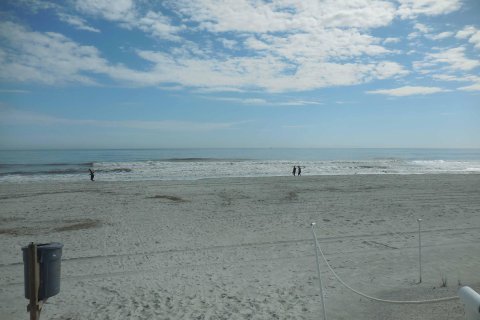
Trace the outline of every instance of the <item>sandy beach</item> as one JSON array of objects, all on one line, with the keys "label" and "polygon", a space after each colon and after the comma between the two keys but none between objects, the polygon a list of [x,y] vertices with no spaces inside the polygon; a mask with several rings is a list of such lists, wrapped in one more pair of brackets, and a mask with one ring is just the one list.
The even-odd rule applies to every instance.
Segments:
[{"label": "sandy beach", "polygon": [[[23,266],[21,248],[31,242],[63,242],[61,292],[49,300],[41,313],[44,319],[321,319],[322,313],[310,222],[317,222],[317,236],[329,262],[343,280],[356,289],[381,299],[420,300],[454,296],[460,286],[467,285],[480,292],[480,175],[450,175],[367,175],[208,179],[192,181],[84,182],[5,183],[0,185],[0,318],[7,320],[27,319],[26,306],[28,302],[23,296]],[[416,305],[394,305],[370,301],[355,294],[341,285],[321,262],[321,267],[328,319],[465,319],[460,301]],[[419,284],[418,247],[418,218],[422,218],[422,283]]]}]

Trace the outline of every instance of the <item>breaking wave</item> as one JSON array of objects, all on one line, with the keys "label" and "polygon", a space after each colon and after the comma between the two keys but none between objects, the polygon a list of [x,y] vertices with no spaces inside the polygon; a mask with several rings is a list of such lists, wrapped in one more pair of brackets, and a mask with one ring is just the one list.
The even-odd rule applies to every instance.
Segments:
[{"label": "breaking wave", "polygon": [[88,180],[88,169],[93,168],[96,173],[96,179],[104,181],[162,180],[192,180],[208,178],[241,177],[290,176],[293,166],[302,166],[302,175],[344,175],[367,174],[434,174],[447,173],[480,174],[480,161],[476,160],[463,161],[443,160],[410,160],[388,159],[361,160],[349,161],[338,160],[334,161],[303,161],[281,160],[234,160],[203,158],[183,158],[154,161],[106,162],[85,163],[80,165],[60,165],[54,168],[50,165],[29,167],[25,170],[8,170],[16,167],[4,168],[0,174],[0,181],[12,182],[17,181],[38,181],[49,180],[72,181]]}]

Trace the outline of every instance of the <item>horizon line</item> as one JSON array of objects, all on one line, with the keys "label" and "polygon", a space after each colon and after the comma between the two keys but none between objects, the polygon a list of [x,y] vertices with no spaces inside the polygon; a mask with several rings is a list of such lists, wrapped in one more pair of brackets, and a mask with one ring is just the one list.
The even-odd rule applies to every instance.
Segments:
[{"label": "horizon line", "polygon": [[478,147],[133,147],[111,148],[94,147],[88,148],[25,148],[0,148],[0,151],[77,151],[82,150],[86,151],[97,150],[163,150],[174,149],[178,150],[187,149],[217,149],[221,150],[222,149],[399,149],[397,150],[406,149],[417,149],[440,150],[444,149],[455,150],[480,150],[480,146]]}]

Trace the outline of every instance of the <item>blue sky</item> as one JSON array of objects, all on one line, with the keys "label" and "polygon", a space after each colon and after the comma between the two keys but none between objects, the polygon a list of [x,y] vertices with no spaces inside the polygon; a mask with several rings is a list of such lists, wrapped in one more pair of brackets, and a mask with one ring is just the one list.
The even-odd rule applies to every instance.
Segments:
[{"label": "blue sky", "polygon": [[62,1],[7,0],[0,3],[0,148],[139,148],[190,147],[361,147],[480,148],[480,2],[476,0],[307,0],[256,1],[170,0]]}]

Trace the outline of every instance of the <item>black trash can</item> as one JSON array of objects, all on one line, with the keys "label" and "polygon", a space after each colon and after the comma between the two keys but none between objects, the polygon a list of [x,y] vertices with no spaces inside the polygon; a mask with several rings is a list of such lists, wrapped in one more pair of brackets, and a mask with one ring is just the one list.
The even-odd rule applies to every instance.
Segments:
[{"label": "black trash can", "polygon": [[[63,243],[49,243],[47,244],[37,244],[37,257],[39,264],[40,279],[38,298],[40,300],[44,300],[59,293],[60,289],[60,282],[61,260]],[[23,253],[24,269],[25,298],[30,299],[29,267],[28,245],[22,248]]]}]

